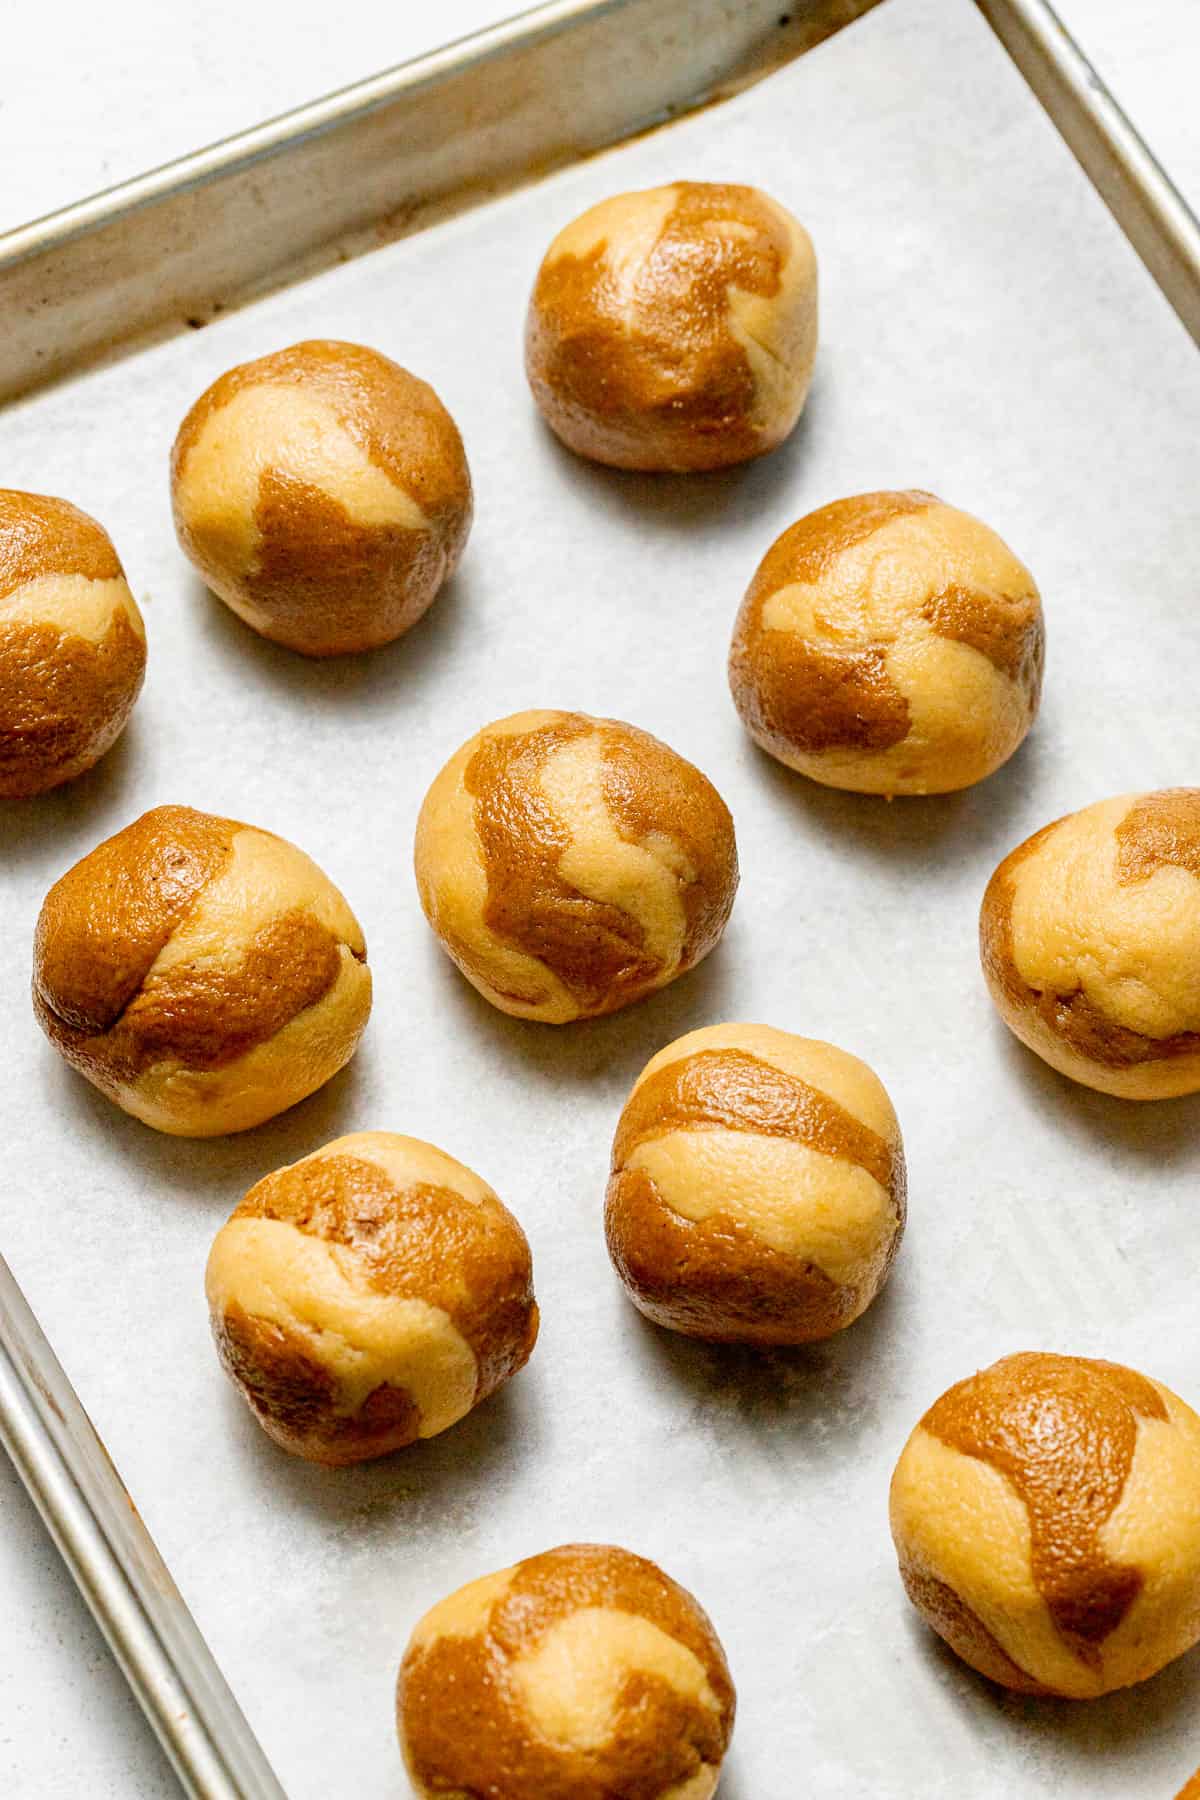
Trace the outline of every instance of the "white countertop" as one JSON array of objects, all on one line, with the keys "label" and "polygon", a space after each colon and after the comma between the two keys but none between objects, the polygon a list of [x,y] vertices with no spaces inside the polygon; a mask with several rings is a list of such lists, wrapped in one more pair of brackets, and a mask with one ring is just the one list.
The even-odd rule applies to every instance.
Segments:
[{"label": "white countertop", "polygon": [[[246,35],[246,0],[209,0],[203,9],[178,10],[164,33],[165,8],[148,0],[119,0],[115,9],[62,0],[56,8],[24,8],[8,25],[0,103],[0,226],[12,226],[480,26],[507,11],[494,0],[440,0],[436,7],[364,5],[327,9],[296,7],[293,0],[256,0],[254,36]],[[0,1652],[0,1787],[6,1800],[150,1800],[175,1794],[174,1784],[85,1611],[7,1470],[0,1472],[0,1548],[6,1609]],[[1200,117],[1193,101],[1200,15],[1194,0],[1059,0],[1059,10],[1192,203],[1200,201]]]}]

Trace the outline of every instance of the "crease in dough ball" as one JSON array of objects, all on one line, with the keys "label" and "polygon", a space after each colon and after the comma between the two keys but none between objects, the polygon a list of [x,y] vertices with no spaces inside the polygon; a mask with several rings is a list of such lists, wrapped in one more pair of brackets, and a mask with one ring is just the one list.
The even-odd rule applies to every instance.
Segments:
[{"label": "crease in dough ball", "polygon": [[473,503],[469,470],[458,429],[431,387],[374,350],[338,341],[312,339],[232,369],[212,384],[189,411],[175,440],[171,460],[172,505],[179,543],[213,592],[260,635],[310,656],[329,656],[375,648],[402,635],[421,617],[457,566],[469,533]]},{"label": "crease in dough ball", "polygon": [[1087,1699],[1145,1680],[1200,1641],[1200,1418],[1164,1385],[1115,1363],[1050,1354],[1026,1353],[1008,1357],[947,1391],[922,1418],[901,1455],[891,1486],[891,1525],[906,1591],[927,1622],[971,1667],[1015,1692]]},{"label": "crease in dough ball", "polygon": [[424,913],[443,947],[472,985],[501,1011],[558,1024],[612,1012],[662,987],[700,962],[719,942],[733,903],[738,877],[733,822],[717,791],[696,768],[649,734],[620,722],[564,712],[532,710],[495,722],[464,744],[432,783],[419,815],[415,846],[415,873]]},{"label": "crease in dough ball", "polygon": [[393,1133],[365,1132],[337,1139],[300,1161],[263,1178],[245,1197],[214,1240],[205,1277],[211,1324],[222,1363],[267,1434],[289,1453],[336,1467],[384,1455],[450,1428],[524,1366],[536,1342],[538,1323],[529,1246],[517,1221],[488,1186],[467,1167],[427,1143]]},{"label": "crease in dough ball", "polygon": [[1036,832],[1000,863],[987,886],[980,914],[980,950],[985,979],[998,1012],[1016,1036],[1055,1069],[1082,1084],[1119,1097],[1146,1101],[1200,1090],[1200,788],[1177,788],[1123,796],[1095,803]]},{"label": "crease in dough ball", "polygon": [[93,767],[119,738],[140,692],[147,662],[144,623],[110,538],[94,519],[62,499],[0,488],[0,799],[36,796],[69,781]]},{"label": "crease in dough ball", "polygon": [[350,1060],[370,1012],[371,980],[361,928],[341,894],[302,850],[267,831],[185,807],[164,805],[149,812],[82,858],[52,887],[41,909],[34,941],[33,1004],[41,1028],[66,1061],[125,1111],[168,1134],[201,1137],[239,1131],[257,1125],[313,1093]]},{"label": "crease in dough ball", "polygon": [[885,1282],[902,1236],[906,1214],[906,1173],[899,1126],[883,1085],[863,1062],[834,1046],[759,1025],[729,1024],[695,1030],[660,1051],[640,1074],[616,1128],[605,1216],[608,1251],[631,1300],[653,1322],[687,1335],[718,1342],[797,1344],[829,1337],[862,1316]]},{"label": "crease in dough ball", "polygon": [[736,1696],[721,1644],[709,1619],[691,1595],[654,1564],[618,1547],[584,1544],[563,1546],[472,1582],[435,1606],[415,1627],[401,1666],[397,1689],[397,1730],[411,1780],[421,1799],[492,1792],[512,1800],[607,1800],[614,1795],[637,1795],[639,1800],[712,1800],[733,1729]]},{"label": "crease in dough ball", "polygon": [[988,526],[921,490],[871,493],[837,501],[803,518],[777,539],[760,565],[740,607],[731,644],[728,676],[737,711],[754,741],[779,762],[825,785],[887,796],[939,794],[970,786],[997,770],[1023,742],[1038,710],[1044,661],[1044,630],[1040,595],[1030,573]]},{"label": "crease in dough ball", "polygon": [[723,183],[680,182],[605,200],[570,223],[551,243],[535,281],[526,326],[526,369],[532,392],[548,425],[569,448],[593,461],[650,472],[719,469],[764,454],[786,440],[800,416],[809,389],[817,345],[817,268],[809,234],[785,209],[756,188]]}]

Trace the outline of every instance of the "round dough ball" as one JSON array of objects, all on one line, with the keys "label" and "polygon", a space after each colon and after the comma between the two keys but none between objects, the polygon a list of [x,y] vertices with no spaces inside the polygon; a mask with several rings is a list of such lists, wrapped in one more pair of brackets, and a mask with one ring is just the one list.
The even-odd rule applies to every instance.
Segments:
[{"label": "round dough ball", "polygon": [[214,1241],[207,1268],[206,1289],[214,1335],[223,1365],[271,1439],[294,1454],[332,1467],[378,1457],[450,1428],[525,1365],[539,1330],[529,1245],[516,1219],[475,1173],[426,1142],[386,1132],[367,1132],[339,1138],[300,1161],[269,1175],[250,1190]]},{"label": "round dough ball", "polygon": [[789,435],[800,416],[810,384],[817,343],[817,270],[811,239],[795,218],[756,188],[728,184],[683,182],[612,198],[588,210],[558,234],[541,265],[529,306],[526,335],[526,369],[534,396],[549,426],[571,450],[604,464],[649,471],[694,471],[734,465],[774,449]]},{"label": "round dough ball", "polygon": [[779,761],[827,786],[883,795],[938,794],[967,787],[991,774],[1015,752],[1031,727],[1039,702],[1045,655],[1040,593],[1028,571],[990,528],[923,491],[873,493],[837,501],[802,519],[777,539],[758,568],[737,616],[729,660],[730,685],[739,716],[756,743]]},{"label": "round dough ball", "polygon": [[118,1105],[158,1131],[202,1138],[252,1128],[311,1094],[350,1060],[370,1012],[371,981],[361,929],[342,896],[317,866],[295,846],[268,832],[178,805],[152,810],[79,860],[49,891],[38,919],[34,948],[33,999],[38,1022],[62,1057]]},{"label": "round dough ball", "polygon": [[531,710],[488,725],[462,747],[434,780],[421,809],[416,833],[415,870],[422,906],[443,947],[476,989],[503,1012],[558,1024],[612,1012],[668,984],[702,960],[719,941],[731,909],[739,877],[732,819],[717,791],[696,768],[649,734],[623,723],[566,712]]},{"label": "round dough ball", "polygon": [[147,655],[143,621],[109,536],[95,520],[64,500],[0,488],[0,798],[28,797],[52,789],[89,769],[112,747],[123,729],[142,686]]},{"label": "round dough ball", "polygon": [[981,956],[986,979],[997,1009],[1015,1035],[1058,1071],[1087,1086],[1126,1098],[1144,1100],[1180,1095],[1200,1089],[1200,789],[1180,788],[1104,800],[1051,824],[1025,841],[998,866],[985,892],[980,919]]},{"label": "round dough ball", "polygon": [[313,657],[368,650],[401,636],[422,616],[459,562],[472,519],[472,485],[459,431],[431,387],[377,352],[351,343],[313,339],[234,368],[217,380],[192,407],[179,430],[171,457],[172,500],[178,541],[212,591],[260,635]]},{"label": "round dough ball", "polygon": [[694,1599],[654,1564],[620,1548],[570,1544],[469,1583],[434,1607],[415,1628],[401,1665],[397,1693],[398,1735],[413,1786],[422,1800],[450,1800],[450,1796],[496,1794],[506,1800],[604,1800],[609,1796],[636,1795],[639,1800],[711,1800],[734,1723],[735,1694],[723,1650],[710,1621]]},{"label": "round dough ball", "polygon": [[726,1024],[690,1032],[656,1055],[639,1076],[616,1129],[606,1207],[606,1233],[610,1257],[634,1304],[652,1321],[686,1335],[719,1342],[798,1344],[828,1337],[858,1319],[879,1292],[899,1246],[906,1215],[905,1166],[899,1126],[885,1089],[865,1063],[833,1046],[760,1025]]},{"label": "round dough ball", "polygon": [[1148,1678],[1200,1639],[1200,1418],[1163,1385],[1118,1364],[1050,1354],[1009,1356],[946,1392],[923,1417],[901,1455],[891,1486],[891,1525],[906,1591],[929,1625],[972,1667],[1006,1687],[1025,1693],[1088,1699]]}]

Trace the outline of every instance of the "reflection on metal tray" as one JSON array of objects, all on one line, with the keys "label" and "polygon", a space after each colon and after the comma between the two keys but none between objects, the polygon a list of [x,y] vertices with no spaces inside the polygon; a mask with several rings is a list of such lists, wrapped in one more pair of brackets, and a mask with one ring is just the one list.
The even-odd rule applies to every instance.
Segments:
[{"label": "reflection on metal tray", "polygon": [[[555,0],[487,30],[0,237],[0,307],[7,323],[0,345],[0,399],[21,394],[146,332],[194,325],[273,287],[368,250],[497,193],[737,91],[869,12],[881,0]],[[977,0],[983,11],[1192,334],[1200,341],[1200,226],[1044,0]]]}]

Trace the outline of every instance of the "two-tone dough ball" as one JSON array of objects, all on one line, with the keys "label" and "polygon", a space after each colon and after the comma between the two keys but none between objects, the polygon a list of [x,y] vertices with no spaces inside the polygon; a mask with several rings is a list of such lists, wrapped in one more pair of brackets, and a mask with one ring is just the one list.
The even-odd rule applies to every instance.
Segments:
[{"label": "two-tone dough ball", "polygon": [[33,996],[36,1017],[49,1039],[69,1063],[124,1110],[164,1133],[198,1137],[234,1132],[259,1124],[315,1091],[351,1059],[370,1011],[371,981],[361,929],[343,897],[317,866],[295,846],[266,831],[180,806],[162,806],[147,813],[76,863],[51,889],[39,914],[34,945]]},{"label": "two-tone dough ball", "polygon": [[52,789],[89,769],[116,743],[142,687],[146,660],[145,628],[111,540],[98,522],[64,500],[11,490],[0,490],[0,798],[28,797]]},{"label": "two-tone dough ball", "polygon": [[529,1358],[539,1329],[529,1246],[518,1223],[487,1184],[462,1164],[427,1143],[390,1133],[368,1132],[344,1137],[262,1180],[247,1194],[214,1241],[205,1279],[213,1331],[223,1365],[270,1437],[291,1453],[329,1466],[380,1456],[446,1430],[507,1381]]},{"label": "two-tone dough ball", "polygon": [[616,1795],[645,1800],[712,1800],[733,1729],[736,1697],[723,1650],[711,1623],[694,1598],[652,1563],[622,1549],[598,1545],[570,1545],[539,1555],[461,1588],[432,1609],[414,1630],[400,1669],[397,1693],[398,1735],[414,1788],[422,1800],[486,1794],[509,1800],[603,1800]]},{"label": "two-tone dough ball", "polygon": [[891,1485],[891,1523],[905,1588],[929,1624],[973,1669],[1018,1692],[1087,1699],[1146,1679],[1200,1640],[1200,1418],[1163,1385],[1118,1364],[1050,1354],[1012,1355],[952,1388],[926,1413],[903,1451]]},{"label": "two-tone dough ball", "polygon": [[967,787],[991,774],[1013,754],[1028,733],[1039,705],[1045,638],[1039,592],[1029,571],[987,525],[922,491],[872,493],[838,501],[802,518],[777,540],[759,566],[737,616],[728,665],[732,694],[743,723],[757,744],[780,762],[828,786],[884,795],[937,794]]},{"label": "two-tone dough ball", "polygon": [[1000,1015],[1018,1038],[1058,1071],[1091,1088],[1140,1101],[1200,1090],[1200,789],[1182,787],[1101,801],[1052,824],[1027,839],[998,866],[984,895],[980,923],[981,956],[988,987]]},{"label": "two-tone dough ball", "polygon": [[864,1062],[833,1046],[760,1025],[728,1024],[693,1031],[658,1053],[639,1076],[616,1129],[606,1207],[606,1236],[612,1261],[634,1304],[655,1323],[709,1341],[793,1344],[826,1338],[863,1314],[885,1281],[900,1241],[906,1213],[905,1165],[898,1122],[884,1087]]},{"label": "two-tone dough ball", "polygon": [[526,329],[526,367],[533,394],[548,424],[569,448],[595,461],[629,469],[691,471],[736,464],[776,448],[793,430],[807,397],[817,345],[817,270],[812,244],[805,230],[785,209],[756,188],[722,183],[682,182],[618,196],[591,208],[561,231],[544,257],[531,298]]},{"label": "two-tone dough ball", "polygon": [[435,779],[419,812],[414,866],[422,907],[444,948],[473,986],[498,1008],[516,1016],[556,1023],[609,1013],[657,990],[697,964],[719,940],[733,904],[738,876],[733,822],[716,789],[695,767],[651,735],[621,722],[565,712],[531,710],[488,725],[462,747]]},{"label": "two-tone dough ball", "polygon": [[401,636],[422,616],[459,562],[473,517],[471,480],[459,430],[431,387],[374,350],[343,342],[314,339],[236,367],[212,384],[190,410],[178,432],[171,458],[172,503],[179,542],[209,587],[252,628],[265,637],[314,657],[371,649]]}]

